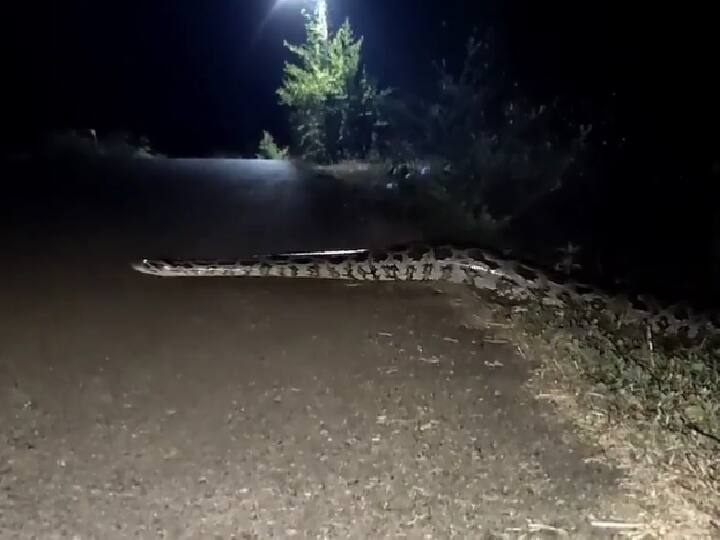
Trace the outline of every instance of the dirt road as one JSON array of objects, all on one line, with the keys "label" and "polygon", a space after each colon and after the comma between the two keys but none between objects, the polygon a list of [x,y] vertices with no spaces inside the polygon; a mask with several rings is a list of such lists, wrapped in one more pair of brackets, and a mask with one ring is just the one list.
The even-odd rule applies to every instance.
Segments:
[{"label": "dirt road", "polygon": [[[421,538],[605,537],[587,524],[590,516],[632,519],[636,510],[618,488],[619,473],[593,463],[594,450],[583,446],[525,386],[533,366],[502,339],[501,329],[488,324],[487,307],[465,289],[412,284],[361,284],[268,280],[163,280],[133,274],[125,264],[132,242],[151,244],[136,228],[54,229],[45,226],[24,250],[28,229],[17,229],[5,239],[14,251],[4,259],[0,299],[0,538],[371,538],[394,537]],[[207,227],[225,239],[230,231]]]}]

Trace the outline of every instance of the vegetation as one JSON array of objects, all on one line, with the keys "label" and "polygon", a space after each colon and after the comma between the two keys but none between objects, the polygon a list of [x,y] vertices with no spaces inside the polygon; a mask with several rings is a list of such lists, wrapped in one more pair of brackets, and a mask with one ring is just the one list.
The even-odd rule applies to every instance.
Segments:
[{"label": "vegetation", "polygon": [[87,157],[141,158],[161,157],[151,148],[149,140],[143,136],[137,137],[125,132],[113,132],[99,137],[95,129],[86,129],[84,130],[67,130],[50,133],[45,141],[44,152],[50,155],[81,155]]},{"label": "vegetation", "polygon": [[546,305],[538,299],[530,299],[521,305],[506,305],[504,316],[522,353],[540,362],[540,367],[532,385],[540,398],[552,401],[567,420],[574,423],[589,442],[604,449],[600,460],[627,471],[626,488],[655,510],[655,516],[646,525],[653,537],[702,537],[720,517],[720,462],[716,459],[720,441],[720,380],[717,373],[720,360],[720,335],[702,328],[697,337],[673,334],[628,315],[627,306],[620,303],[603,307],[565,303],[562,307]]},{"label": "vegetation", "polygon": [[345,22],[334,34],[328,32],[324,9],[320,7],[313,12],[305,12],[307,37],[306,42],[300,45],[293,45],[286,42],[286,47],[296,56],[295,61],[286,63],[283,85],[278,91],[280,103],[290,109],[292,130],[299,153],[308,160],[324,163],[353,158],[366,158],[374,152],[380,124],[379,103],[384,95],[371,80],[361,63],[362,38],[356,38],[349,22]]},{"label": "vegetation", "polygon": [[280,147],[275,141],[273,136],[268,131],[264,131],[263,136],[259,144],[257,156],[258,159],[276,160],[286,160],[289,156],[289,148],[285,147]]},{"label": "vegetation", "polygon": [[356,38],[348,20],[334,34],[328,31],[323,9],[312,12],[306,12],[306,42],[300,45],[285,44],[296,59],[286,64],[283,85],[278,91],[281,104],[288,107],[297,153],[311,162],[328,164],[347,159],[390,162],[392,172],[401,185],[404,199],[421,214],[442,213],[444,222],[452,222],[474,234],[484,231],[498,232],[512,219],[529,211],[549,193],[559,189],[576,170],[582,159],[590,127],[574,124],[563,117],[564,109],[557,103],[548,105],[534,104],[525,99],[498,69],[495,62],[496,46],[493,40],[470,39],[464,64],[458,73],[450,73],[444,65],[438,65],[437,94],[428,101],[378,90],[362,65],[362,39]]},{"label": "vegetation", "polygon": [[507,220],[524,213],[547,194],[561,188],[581,162],[590,126],[575,125],[563,116],[565,112],[559,103],[547,105],[532,103],[518,94],[518,90],[498,69],[494,61],[496,45],[492,39],[482,40],[471,38],[468,43],[465,61],[459,73],[450,73],[443,64],[438,66],[439,77],[436,95],[432,103],[419,102],[415,106],[399,103],[394,105],[393,143],[388,146],[398,149],[392,159],[401,165],[404,179],[414,181],[423,174],[429,177],[433,195],[439,205],[452,205],[470,224],[487,222],[489,217]]}]

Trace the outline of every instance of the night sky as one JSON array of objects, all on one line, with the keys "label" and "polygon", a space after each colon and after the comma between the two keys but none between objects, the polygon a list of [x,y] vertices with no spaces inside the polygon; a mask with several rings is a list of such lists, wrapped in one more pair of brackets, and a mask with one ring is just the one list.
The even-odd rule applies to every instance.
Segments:
[{"label": "night sky", "polygon": [[[286,114],[276,103],[275,89],[279,86],[285,54],[282,39],[299,40],[303,34],[299,8],[290,4],[268,17],[274,0],[198,0],[92,1],[68,0],[61,2],[26,2],[6,9],[10,25],[5,63],[10,97],[5,99],[5,140],[16,145],[49,128],[92,127],[103,131],[122,130],[147,135],[155,147],[174,155],[207,155],[217,152],[252,152],[263,128],[287,137]],[[602,112],[611,101],[620,131],[651,152],[672,150],[677,156],[702,155],[703,167],[712,167],[710,156],[719,143],[714,121],[718,118],[715,48],[709,14],[685,8],[629,8],[628,3],[510,0],[330,0],[334,24],[349,16],[357,32],[365,37],[367,67],[382,84],[413,95],[427,93],[432,84],[432,61],[446,57],[451,64],[459,62],[466,37],[474,27],[492,27],[506,46],[502,63],[526,94],[545,100],[558,95],[588,102]],[[699,136],[702,129],[711,127],[712,137]]]}]

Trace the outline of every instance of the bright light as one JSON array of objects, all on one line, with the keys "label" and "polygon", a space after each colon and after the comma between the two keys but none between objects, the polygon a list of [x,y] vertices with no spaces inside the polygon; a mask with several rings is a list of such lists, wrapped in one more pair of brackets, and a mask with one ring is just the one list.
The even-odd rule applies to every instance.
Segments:
[{"label": "bright light", "polygon": [[283,6],[317,6],[320,4],[325,3],[324,0],[275,0],[275,9],[279,8]]},{"label": "bright light", "polygon": [[291,4],[316,4],[322,1],[323,0],[276,0],[276,5]]},{"label": "bright light", "polygon": [[292,7],[296,8],[307,7],[312,7],[318,16],[320,21],[321,32],[325,40],[329,40],[328,7],[328,0],[275,0],[266,16],[257,31],[252,42],[256,42],[261,34],[262,34],[270,19],[276,15],[276,12],[286,7]]},{"label": "bright light", "polygon": [[328,11],[328,0],[276,0],[272,12],[286,5],[300,6],[311,5],[316,13],[318,17],[322,35],[325,40],[327,40],[329,36]]}]

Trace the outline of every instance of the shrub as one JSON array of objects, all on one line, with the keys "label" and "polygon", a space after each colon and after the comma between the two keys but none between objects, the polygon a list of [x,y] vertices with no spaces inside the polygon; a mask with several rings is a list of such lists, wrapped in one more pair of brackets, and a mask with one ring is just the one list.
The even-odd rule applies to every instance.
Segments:
[{"label": "shrub", "polygon": [[[468,41],[466,58],[459,73],[451,74],[443,63],[438,66],[439,78],[436,97],[429,103],[414,101],[389,103],[389,113],[393,119],[391,126],[395,161],[403,164],[405,180],[414,181],[420,176],[430,176],[430,181],[449,203],[457,206],[461,212],[474,219],[489,215],[500,218],[509,218],[522,212],[546,194],[560,188],[580,159],[590,127],[575,124],[566,117],[561,104],[537,105],[523,98],[494,63],[495,45],[491,39],[483,41],[473,38]],[[428,172],[428,166],[417,167],[414,162],[440,162]]]},{"label": "shrub", "polygon": [[268,131],[264,131],[263,136],[259,144],[257,158],[261,159],[276,160],[285,160],[289,158],[289,149],[286,147],[282,147],[278,146],[273,137]]},{"label": "shrub", "polygon": [[139,158],[146,158],[161,157],[151,147],[147,138],[143,136],[137,137],[125,132],[112,132],[102,137],[93,129],[83,129],[79,130],[67,130],[50,133],[45,142],[45,153],[54,156],[65,156],[80,155],[86,157]]}]

